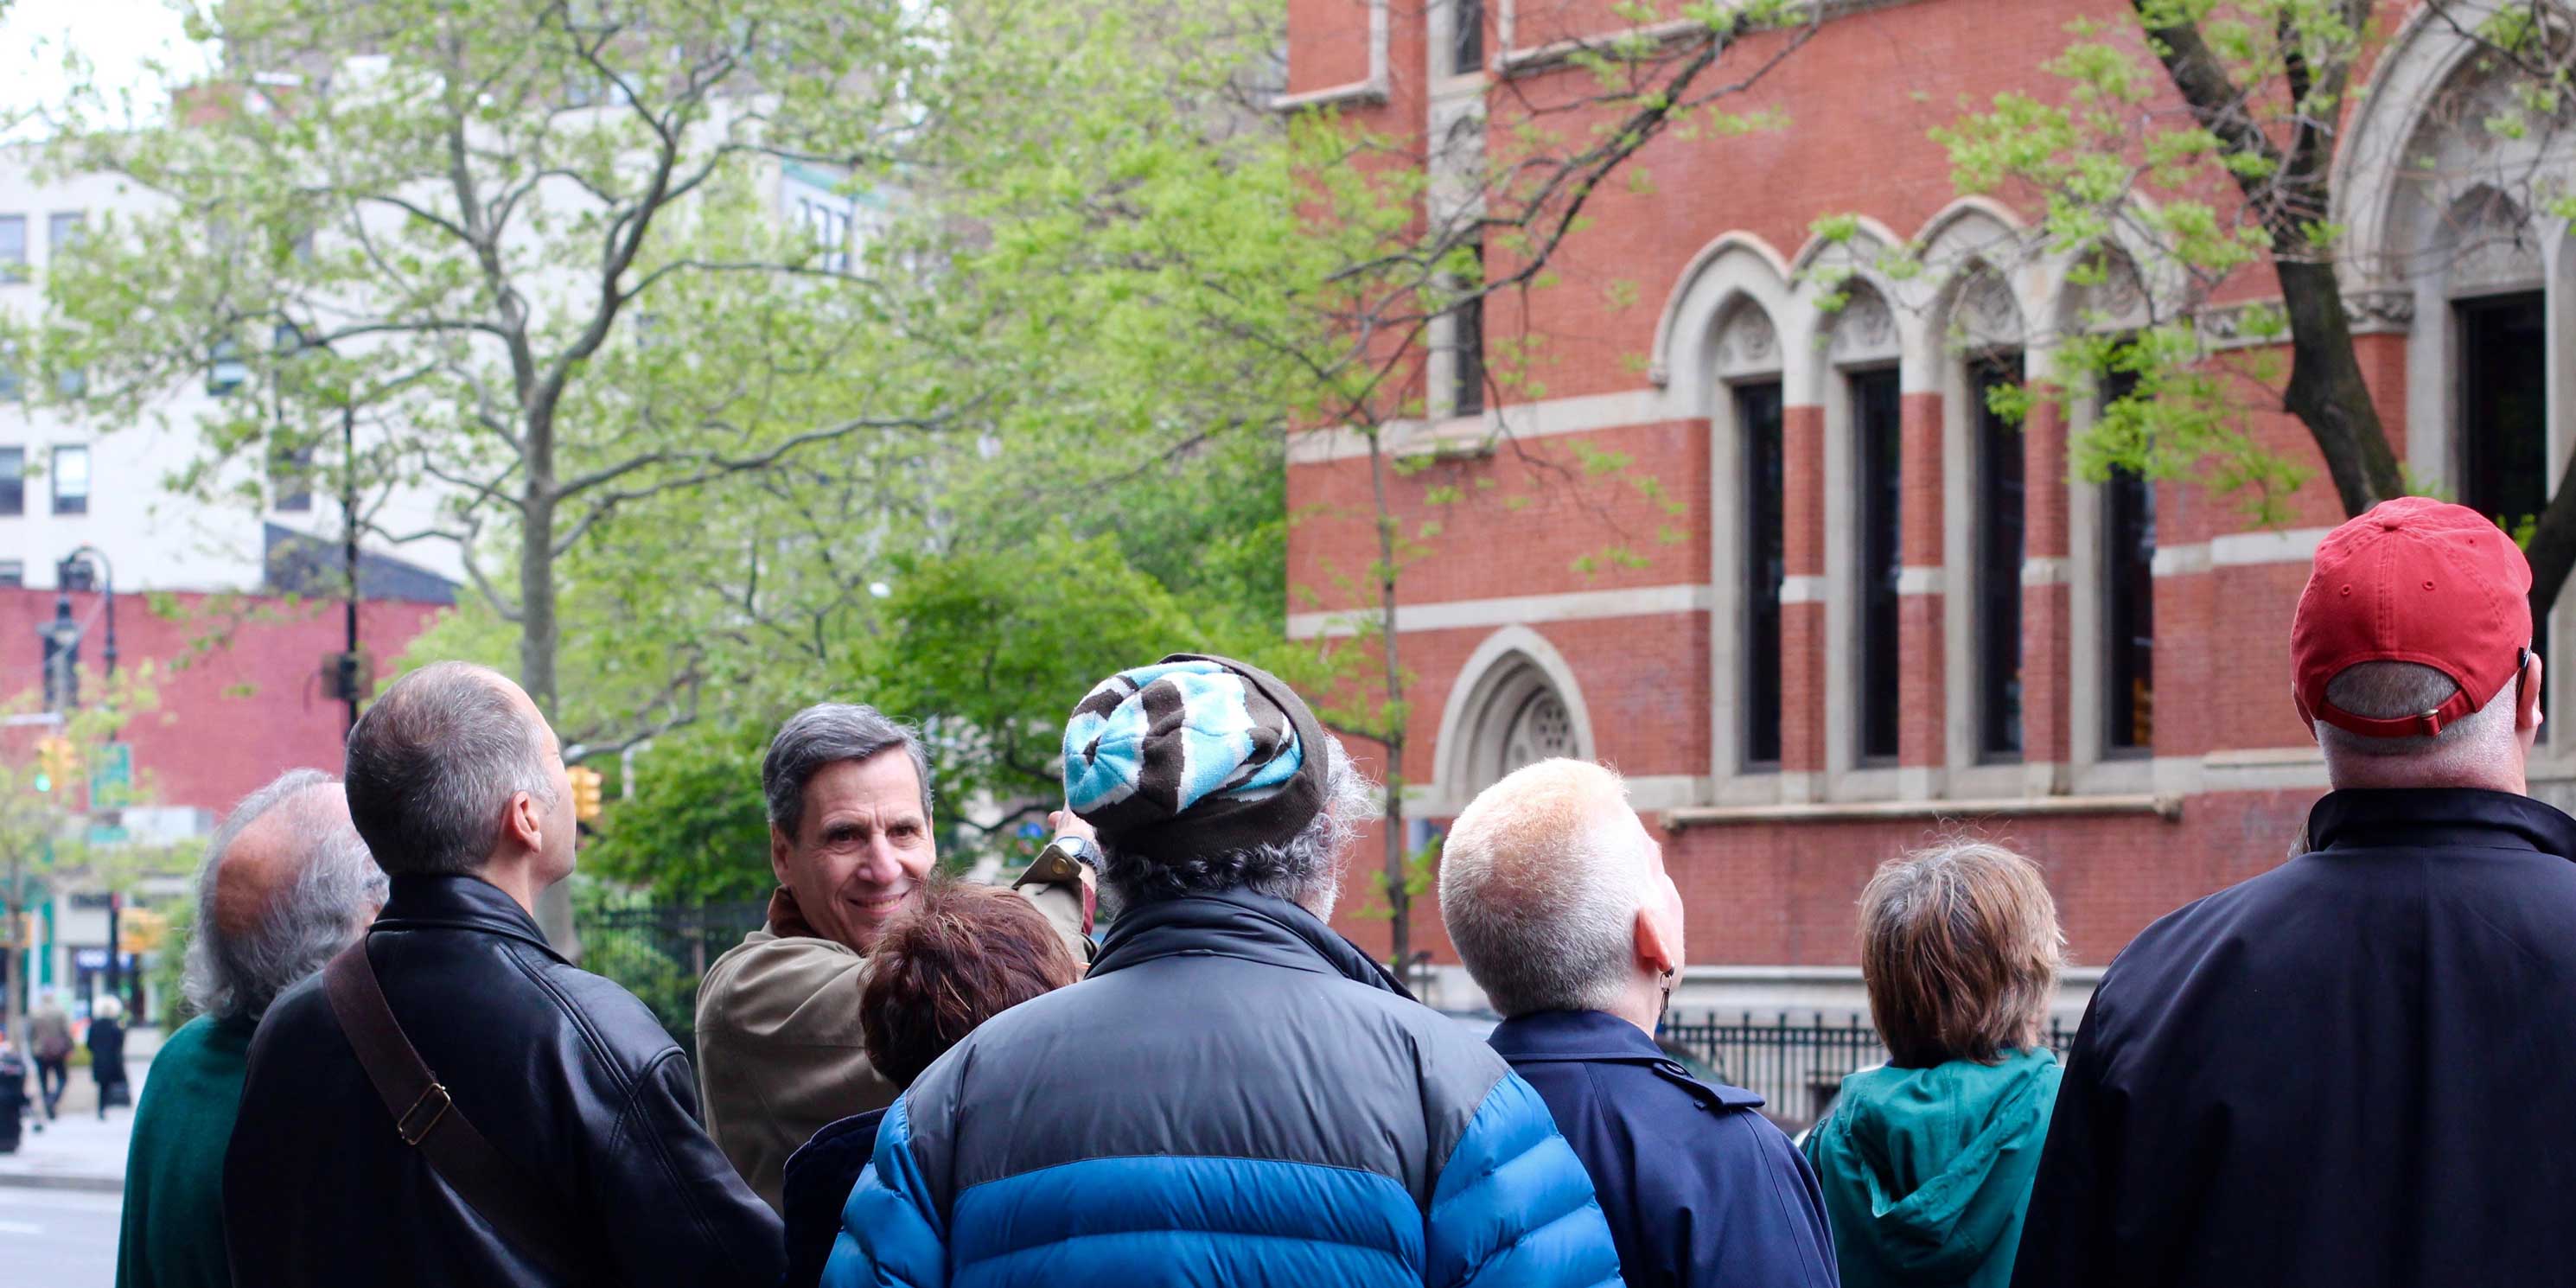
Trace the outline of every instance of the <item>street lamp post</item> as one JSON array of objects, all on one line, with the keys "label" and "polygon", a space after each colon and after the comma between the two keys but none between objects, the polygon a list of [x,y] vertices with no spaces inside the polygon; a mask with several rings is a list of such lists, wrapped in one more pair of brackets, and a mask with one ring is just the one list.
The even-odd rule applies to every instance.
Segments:
[{"label": "street lamp post", "polygon": [[[102,599],[105,635],[102,654],[105,676],[112,680],[116,670],[118,655],[112,564],[98,548],[84,543],[64,558],[57,567],[57,614],[55,628],[70,626],[70,641],[76,645],[80,633],[78,625],[69,621],[69,586],[72,570],[84,561],[96,566]],[[111,890],[107,905],[107,946],[104,983],[110,996],[121,996],[121,898]],[[58,655],[63,661],[65,708],[76,704],[76,654],[67,646]],[[68,800],[69,783],[59,786]]]},{"label": "street lamp post", "polygon": [[[117,669],[118,653],[112,566],[109,560],[95,547],[84,543],[63,560],[66,567],[85,559],[98,567],[104,614],[105,641],[102,655],[105,675],[112,679]],[[67,595],[58,595],[58,603],[67,606]]]}]

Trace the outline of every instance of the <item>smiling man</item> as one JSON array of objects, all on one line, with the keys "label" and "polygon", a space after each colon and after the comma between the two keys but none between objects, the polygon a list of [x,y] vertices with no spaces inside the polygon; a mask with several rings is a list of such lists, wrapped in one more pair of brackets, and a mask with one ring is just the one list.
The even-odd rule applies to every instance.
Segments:
[{"label": "smiling man", "polygon": [[[780,1206],[784,1162],[817,1131],[838,1119],[891,1104],[898,1091],[864,1057],[859,1014],[864,962],[880,931],[915,895],[936,861],[927,758],[914,730],[864,705],[825,703],[802,710],[780,727],[763,762],[763,787],[770,826],[770,864],[778,883],[764,925],[713,963],[700,989],[696,1017],[701,1093],[710,1132],[739,1172],[773,1209]],[[1058,860],[1031,866],[1020,886],[1085,961],[1093,874],[1084,865]],[[1077,850],[1089,856],[1090,829],[1070,814],[1059,814],[1059,833],[1083,838]]]}]

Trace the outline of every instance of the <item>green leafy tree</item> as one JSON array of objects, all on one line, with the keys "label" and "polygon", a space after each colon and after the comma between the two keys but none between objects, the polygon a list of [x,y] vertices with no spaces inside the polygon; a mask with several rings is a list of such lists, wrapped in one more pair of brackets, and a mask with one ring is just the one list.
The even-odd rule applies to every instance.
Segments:
[{"label": "green leafy tree", "polygon": [[[2255,412],[2286,410],[2304,426],[2347,515],[2411,490],[2355,355],[2353,305],[2346,297],[2356,262],[2378,254],[2334,221],[2362,76],[2385,42],[2380,23],[2409,16],[2369,0],[2134,0],[2120,19],[2075,21],[2065,50],[2043,64],[2050,88],[2006,92],[1933,135],[1948,148],[1962,190],[2034,193],[2046,208],[2027,251],[2075,258],[2074,284],[2099,285],[2118,264],[2107,248],[2136,246],[2154,314],[2145,326],[2110,334],[2103,318],[2079,318],[2059,343],[2058,397],[2089,402],[2113,385],[2125,390],[2072,447],[2078,472],[2096,481],[2121,468],[2153,478],[2195,478],[2240,499],[2258,519],[2277,520],[2282,498],[2314,472],[2266,447],[2250,428]],[[2576,51],[2563,10],[2545,3],[2486,6],[2427,0],[2415,20],[2448,26],[2478,45],[2470,66],[2501,89],[2501,103],[2461,125],[2542,156],[2566,124]],[[2576,488],[2561,486],[2539,516],[2498,516],[2509,525],[2528,524],[2535,613],[2546,615],[2576,558]],[[2498,167],[2521,210],[2569,214],[2571,194],[2557,166]],[[2279,302],[2240,306],[2241,285],[2269,276]]]},{"label": "green leafy tree", "polygon": [[[0,764],[0,949],[12,967],[0,1013],[9,1034],[23,1033],[25,982],[15,976],[24,959],[29,909],[43,898],[74,883],[95,883],[121,890],[143,869],[167,866],[153,853],[91,844],[78,824],[92,811],[134,804],[149,797],[134,794],[115,801],[92,801],[85,771],[130,721],[158,704],[150,667],[137,665],[102,683],[92,676],[86,687],[98,695],[90,704],[45,721],[41,693],[28,690],[0,702]],[[39,750],[50,742],[69,752],[70,781],[60,781]]]},{"label": "green leafy tree", "polygon": [[[172,481],[200,496],[257,498],[274,474],[308,470],[361,499],[360,519],[385,539],[453,542],[491,613],[515,626],[518,678],[545,711],[558,707],[563,562],[625,509],[939,423],[942,390],[935,375],[905,364],[885,286],[850,261],[856,242],[820,240],[780,219],[770,195],[793,166],[858,190],[881,181],[934,35],[911,5],[638,1],[542,4],[225,0],[190,8],[192,31],[224,45],[222,80],[170,87],[183,108],[168,125],[135,127],[91,89],[54,108],[48,162],[62,171],[112,174],[149,199],[139,211],[97,219],[45,279],[45,315],[23,339],[53,379],[30,384],[106,429],[166,414],[172,394],[207,382],[228,392],[193,423],[199,449]],[[358,421],[354,457],[336,460],[343,417]]]}]

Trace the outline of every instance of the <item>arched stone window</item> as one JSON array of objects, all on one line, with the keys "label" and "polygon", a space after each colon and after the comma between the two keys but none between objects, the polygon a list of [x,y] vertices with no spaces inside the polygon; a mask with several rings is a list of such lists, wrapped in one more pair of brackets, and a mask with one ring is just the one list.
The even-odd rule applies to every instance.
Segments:
[{"label": "arched stone window", "polygon": [[[2086,768],[2105,760],[2145,757],[2152,752],[2155,630],[2154,558],[2157,545],[2157,488],[2153,481],[2133,471],[2119,470],[2098,486],[2068,475],[2071,670],[2072,760]],[[2064,330],[2122,337],[2141,331],[2153,322],[2149,292],[2135,261],[2117,247],[2105,247],[2075,258],[2091,280],[2070,287],[2061,302]],[[2116,371],[2102,376],[2092,398],[2069,408],[2069,433],[2080,437],[2092,429],[2106,408],[2135,387],[2135,375]]]},{"label": "arched stone window", "polygon": [[[2544,211],[2576,165],[2576,113],[2536,113],[2519,95],[2520,73],[2499,66],[2475,41],[2434,16],[2418,15],[2394,39],[2364,93],[2338,160],[2336,223],[2350,228],[2355,280],[2346,297],[2355,333],[2404,333],[2406,407],[2404,449],[2412,477],[2514,527],[2543,508],[2576,439],[2576,360],[2576,249],[2566,220]],[[2545,774],[2576,774],[2567,740],[2555,737]],[[2550,667],[2551,701],[2576,697],[2563,667]],[[2568,625],[2562,610],[2537,632],[2543,653]],[[2515,118],[2520,128],[2499,131],[2492,123]]]},{"label": "arched stone window", "polygon": [[[1782,760],[1784,695],[1783,596],[1786,574],[1784,398],[1779,335],[1770,315],[1749,297],[1732,304],[1719,325],[1710,355],[1722,406],[1713,410],[1712,423],[1721,430],[1712,452],[1726,454],[1719,470],[1735,483],[1716,513],[1735,516],[1731,531],[1720,535],[1718,547],[1729,559],[1717,575],[1730,580],[1734,649],[1719,651],[1734,663],[1716,682],[1730,700],[1721,705],[1731,713],[1735,748],[1728,772],[1777,770]],[[1715,628],[1730,629],[1722,619]]]},{"label": "arched stone window", "polygon": [[2023,758],[2023,675],[2022,588],[2027,524],[2025,453],[2019,425],[1994,407],[1997,392],[2023,382],[2025,326],[2009,285],[1990,267],[1977,263],[1960,279],[1947,317],[1958,366],[1948,370],[1950,441],[1964,446],[1966,459],[1947,453],[1953,477],[1966,480],[1966,506],[1952,526],[1953,550],[1965,546],[1970,717],[1966,763],[2010,762]]},{"label": "arched stone window", "polygon": [[1528,627],[1507,627],[1488,638],[1461,670],[1444,712],[1438,750],[1440,806],[1452,812],[1513,770],[1552,757],[1589,758],[1595,754],[1585,710],[1569,669],[1553,647]]}]

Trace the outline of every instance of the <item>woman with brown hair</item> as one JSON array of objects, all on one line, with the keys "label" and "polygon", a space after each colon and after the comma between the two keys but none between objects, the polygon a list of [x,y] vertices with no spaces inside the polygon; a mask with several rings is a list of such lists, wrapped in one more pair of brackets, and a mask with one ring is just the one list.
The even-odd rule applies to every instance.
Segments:
[{"label": "woman with brown hair", "polygon": [[2062,937],[2051,898],[2037,866],[2011,850],[1980,842],[1953,842],[1906,855],[1882,865],[1861,896],[1861,957],[1873,1019],[1892,1056],[1887,1065],[1847,1076],[1832,1113],[1812,1131],[1803,1148],[1820,1177],[1845,1288],[1939,1284],[1999,1288],[2009,1282],[2031,1187],[2062,1072],[2041,1034],[2062,962]]},{"label": "woman with brown hair", "polygon": [[[934,878],[880,934],[869,957],[860,999],[860,1025],[867,1058],[900,1089],[908,1089],[924,1070],[977,1026],[1011,1006],[1074,982],[1083,971],[1060,934],[1028,900],[1010,889]],[[794,1288],[817,1284],[840,1226],[842,1205],[871,1159],[883,1108],[839,1120],[816,1134],[785,1163],[783,1194],[788,1267],[784,1282]]]}]

